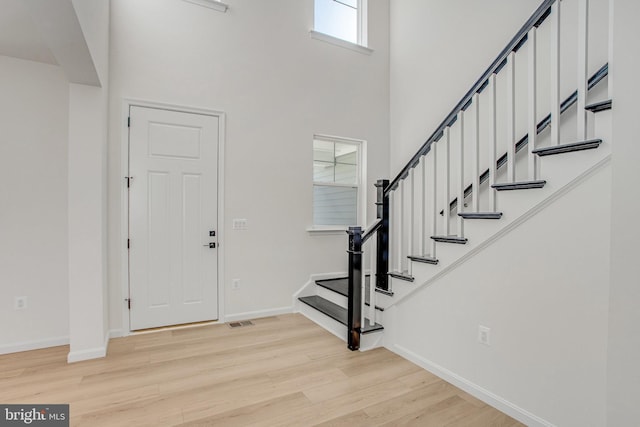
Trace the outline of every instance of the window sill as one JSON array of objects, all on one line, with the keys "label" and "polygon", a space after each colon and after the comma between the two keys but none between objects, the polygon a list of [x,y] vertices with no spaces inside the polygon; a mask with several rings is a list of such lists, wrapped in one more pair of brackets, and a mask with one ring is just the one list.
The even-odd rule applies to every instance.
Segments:
[{"label": "window sill", "polygon": [[374,51],[374,50],[364,46],[357,44],[338,38],[313,30],[310,31],[310,36],[315,39],[357,52],[363,54],[367,55],[371,55]]},{"label": "window sill", "polygon": [[224,13],[228,10],[228,5],[220,1],[216,0],[182,0],[184,1],[195,4],[200,6],[219,11],[220,12]]},{"label": "window sill", "polygon": [[348,227],[333,226],[322,227],[318,226],[319,227],[313,227],[307,228],[307,232],[311,235],[345,235]]}]

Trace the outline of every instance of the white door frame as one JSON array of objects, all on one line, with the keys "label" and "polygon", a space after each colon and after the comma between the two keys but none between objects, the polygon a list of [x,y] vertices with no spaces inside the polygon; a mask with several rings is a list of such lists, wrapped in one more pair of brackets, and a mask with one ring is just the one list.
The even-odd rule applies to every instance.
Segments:
[{"label": "white door frame", "polygon": [[217,117],[219,121],[218,165],[217,169],[218,179],[218,234],[217,238],[218,246],[217,252],[218,262],[218,320],[213,323],[225,323],[224,294],[225,284],[224,280],[225,252],[226,248],[225,239],[224,198],[224,164],[225,128],[226,116],[224,112],[194,107],[125,98],[122,105],[121,120],[121,166],[120,170],[121,200],[121,230],[119,243],[121,264],[121,278],[122,336],[127,336],[131,334],[130,318],[126,300],[129,295],[129,260],[127,242],[129,231],[129,204],[126,178],[129,172],[129,131],[128,122],[130,107],[135,106],[160,109],[179,112],[205,115]]}]

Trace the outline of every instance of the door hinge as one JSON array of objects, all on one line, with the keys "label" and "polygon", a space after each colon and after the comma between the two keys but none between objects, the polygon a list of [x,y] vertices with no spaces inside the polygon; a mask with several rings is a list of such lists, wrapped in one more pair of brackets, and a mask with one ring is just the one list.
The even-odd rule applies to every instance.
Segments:
[{"label": "door hinge", "polygon": [[130,128],[131,120],[130,116],[129,118],[128,116],[127,123],[127,127]]},{"label": "door hinge", "polygon": [[131,307],[131,300],[130,298],[126,298],[125,300],[127,303],[128,308],[130,311]]},{"label": "door hinge", "polygon": [[130,188],[130,184],[133,179],[133,177],[129,176],[124,177],[126,180],[127,184],[127,188]]},{"label": "door hinge", "polygon": [[130,249],[130,239],[127,239],[127,249]]}]

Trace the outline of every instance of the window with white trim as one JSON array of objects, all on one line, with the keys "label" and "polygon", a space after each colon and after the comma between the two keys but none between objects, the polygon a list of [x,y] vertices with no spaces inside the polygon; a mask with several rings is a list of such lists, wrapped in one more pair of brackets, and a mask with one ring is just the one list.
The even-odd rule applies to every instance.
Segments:
[{"label": "window with white trim", "polygon": [[361,200],[361,184],[364,180],[362,176],[362,141],[315,135],[313,143],[313,225],[318,228],[355,226],[360,224]]},{"label": "window with white trim", "polygon": [[362,46],[367,46],[367,37],[366,18],[367,0],[315,0],[314,13],[314,31],[321,33]]}]

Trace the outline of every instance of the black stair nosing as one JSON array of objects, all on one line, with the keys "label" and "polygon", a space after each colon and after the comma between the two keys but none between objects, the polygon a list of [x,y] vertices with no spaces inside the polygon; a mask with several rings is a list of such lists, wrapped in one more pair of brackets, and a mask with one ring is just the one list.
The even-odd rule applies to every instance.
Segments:
[{"label": "black stair nosing", "polygon": [[[341,278],[325,279],[316,281],[316,284],[328,290],[336,293],[347,298],[348,298],[348,278]],[[369,306],[368,295],[367,293],[365,296],[365,304]],[[378,306],[375,306],[376,309],[380,311],[384,311],[384,309]],[[369,279],[370,275],[366,275],[367,287],[369,283]],[[393,293],[390,294],[393,295]]]},{"label": "black stair nosing", "polygon": [[411,276],[402,272],[392,271],[387,274],[393,278],[399,279],[404,281],[413,282],[415,279]]},{"label": "black stair nosing", "polygon": [[561,154],[592,149],[598,148],[602,142],[602,139],[592,139],[573,143],[563,144],[555,146],[539,148],[531,152],[539,156],[543,156]]},{"label": "black stair nosing", "polygon": [[601,112],[601,111],[610,110],[612,107],[612,101],[613,100],[609,99],[608,100],[597,102],[586,106],[585,109],[594,113]]},{"label": "black stair nosing", "polygon": [[376,322],[373,326],[369,325],[368,319],[365,319],[365,323],[363,327],[361,327],[361,334],[365,335],[367,334],[376,332],[384,330],[383,326],[377,323]]},{"label": "black stair nosing", "polygon": [[313,296],[300,297],[299,300],[342,324],[347,325],[347,310],[340,306],[317,295],[311,295]]},{"label": "black stair nosing", "polygon": [[469,240],[465,238],[461,238],[457,236],[431,236],[431,239],[435,240],[436,242],[445,243],[462,244],[466,244]]},{"label": "black stair nosing", "polygon": [[[383,312],[384,310],[384,308],[376,305],[375,308],[377,310]],[[370,304],[367,300],[365,303],[365,306],[370,307]]]},{"label": "black stair nosing", "polygon": [[390,290],[386,290],[376,287],[375,290],[375,292],[377,292],[387,296],[392,297],[394,296],[394,292]]},{"label": "black stair nosing", "polygon": [[439,260],[435,258],[425,255],[409,255],[408,258],[413,261],[427,264],[436,265],[439,263]]},{"label": "black stair nosing", "polygon": [[346,297],[348,297],[348,278],[334,278],[336,279],[319,280],[315,282],[317,285]]},{"label": "black stair nosing", "polygon": [[[302,302],[324,314],[342,324],[346,326],[348,325],[347,316],[347,309],[340,306],[317,295],[302,297],[298,298]],[[373,326],[366,326],[362,329],[361,333],[365,334],[384,329],[382,325],[377,323]],[[368,320],[365,318],[365,324],[368,325]]]},{"label": "black stair nosing", "polygon": [[[348,297],[348,277],[339,277],[341,278],[324,279],[314,281],[317,285],[346,297]],[[367,274],[365,277],[366,282],[369,282],[370,275]]]},{"label": "black stair nosing", "polygon": [[465,219],[501,219],[501,218],[503,214],[502,212],[463,212],[458,214],[460,216]]},{"label": "black stair nosing", "polygon": [[528,181],[509,183],[495,184],[491,187],[498,191],[522,190],[525,189],[536,189],[543,188],[546,184],[546,180],[539,180],[535,181]]}]

